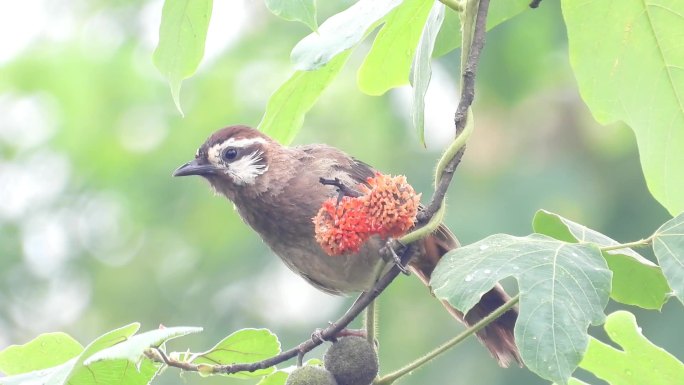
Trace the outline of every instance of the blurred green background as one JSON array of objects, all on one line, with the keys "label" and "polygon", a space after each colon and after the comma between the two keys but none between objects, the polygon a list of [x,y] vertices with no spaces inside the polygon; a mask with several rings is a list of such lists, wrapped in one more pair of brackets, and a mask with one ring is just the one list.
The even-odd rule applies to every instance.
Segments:
[{"label": "blurred green background", "polygon": [[[215,1],[205,58],[196,76],[185,82],[181,94],[185,119],[175,110],[167,85],[151,63],[163,2],[29,0],[8,5],[0,16],[0,292],[0,348],[25,342],[45,331],[66,331],[85,344],[104,332],[134,321],[142,322],[144,330],[165,326],[203,326],[205,333],[170,342],[171,350],[204,350],[239,327],[268,327],[279,335],[285,348],[309,337],[313,329],[337,318],[353,299],[331,297],[316,291],[290,272],[240,220],[229,202],[214,196],[200,178],[178,180],[170,176],[175,167],[192,158],[196,149],[213,130],[233,123],[257,125],[269,96],[290,75],[289,51],[308,31],[304,25],[283,21],[270,14],[261,1]],[[477,81],[476,129],[450,191],[447,223],[465,244],[495,233],[528,234],[533,213],[540,208],[549,209],[625,242],[647,236],[669,216],[649,194],[643,181],[633,134],[625,126],[598,127],[579,97],[568,62],[566,36],[558,4],[547,0],[538,10],[526,12],[489,33]],[[325,142],[343,149],[386,172],[405,174],[416,188],[429,197],[433,164],[450,137],[457,92],[457,51],[439,59],[427,101],[427,150],[420,145],[409,121],[410,91],[406,86],[381,97],[368,97],[355,88],[355,72],[370,44],[366,42],[309,114],[296,143]],[[462,330],[414,277],[400,277],[380,299],[381,371],[390,371]],[[404,384],[546,384],[525,369],[499,369],[484,349],[473,339],[405,379]],[[661,313],[635,310],[646,337],[683,359],[684,335],[675,321],[684,317],[681,305],[670,301]],[[233,384],[245,380],[200,377],[168,369],[156,384]],[[350,2],[319,2],[319,21],[347,6]],[[582,372],[579,376],[596,385],[602,382]],[[609,312],[621,307],[611,303]]]}]

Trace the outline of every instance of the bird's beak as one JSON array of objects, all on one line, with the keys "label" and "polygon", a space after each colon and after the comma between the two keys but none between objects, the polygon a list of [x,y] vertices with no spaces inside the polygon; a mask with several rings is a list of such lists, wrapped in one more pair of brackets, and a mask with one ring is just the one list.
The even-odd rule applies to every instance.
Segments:
[{"label": "bird's beak", "polygon": [[215,174],[217,171],[216,167],[210,164],[200,164],[196,159],[182,165],[175,170],[172,175],[175,177],[194,175],[204,176],[207,175]]}]

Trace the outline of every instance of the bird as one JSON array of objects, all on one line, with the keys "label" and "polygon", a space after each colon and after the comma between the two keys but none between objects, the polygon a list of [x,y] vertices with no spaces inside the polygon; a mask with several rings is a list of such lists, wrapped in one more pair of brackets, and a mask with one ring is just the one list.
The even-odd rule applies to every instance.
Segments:
[{"label": "bird", "polygon": [[[313,218],[326,200],[339,196],[334,188],[320,183],[321,178],[336,179],[348,187],[363,184],[378,172],[373,167],[332,146],[321,144],[283,146],[259,130],[243,125],[235,125],[220,129],[212,134],[196,151],[194,159],[178,167],[173,173],[174,177],[196,175],[206,179],[215,192],[231,201],[242,220],[256,232],[267,246],[293,271],[315,287],[329,294],[342,295],[366,291],[372,288],[381,272],[387,270],[390,263],[382,258],[379,251],[387,242],[376,236],[366,241],[358,252],[336,256],[329,256],[315,240]],[[514,338],[514,328],[518,313],[517,308],[513,308],[475,334],[501,366],[506,367],[513,363],[523,365]],[[418,242],[417,251],[408,264],[409,269],[428,287],[432,272],[443,255],[459,246],[457,239],[443,223],[435,231]],[[467,326],[474,324],[505,303],[510,296],[498,285],[482,296],[479,302],[465,315],[445,301],[441,302],[451,315]]]}]

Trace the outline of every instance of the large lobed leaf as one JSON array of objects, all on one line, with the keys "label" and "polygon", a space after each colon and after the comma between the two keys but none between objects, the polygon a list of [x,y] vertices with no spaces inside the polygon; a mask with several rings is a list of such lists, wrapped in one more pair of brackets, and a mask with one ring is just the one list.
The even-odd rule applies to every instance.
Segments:
[{"label": "large lobed leaf", "polygon": [[582,96],[598,122],[605,124],[622,120],[635,131],[643,171],[649,188],[654,197],[674,215],[684,211],[684,50],[681,45],[684,40],[684,1],[672,0],[574,1],[562,0],[562,8],[568,32],[570,59]]},{"label": "large lobed leaf", "polygon": [[608,316],[604,327],[610,339],[622,348],[622,351],[591,337],[588,349],[579,367],[591,372],[598,377],[613,385],[674,384],[684,384],[684,364],[663,349],[655,345],[642,335],[633,314],[625,311],[617,311]]},{"label": "large lobed leaf", "polygon": [[684,212],[664,224],[658,229],[654,235],[653,246],[654,252],[672,289],[672,293],[684,304]]},{"label": "large lobed leaf", "polygon": [[159,32],[159,42],[153,56],[154,63],[162,75],[166,77],[169,82],[173,99],[178,110],[182,112],[180,104],[180,91],[182,80],[192,75],[196,70],[204,54],[205,41],[212,10],[212,0],[166,0],[162,10],[162,17]]},{"label": "large lobed leaf", "polygon": [[476,243],[451,251],[444,256],[433,273],[431,285],[437,297],[446,300],[461,311],[466,312],[472,308],[482,296],[501,280],[507,277],[514,277],[518,282],[520,294],[519,316],[515,328],[515,338],[523,360],[530,370],[547,379],[565,384],[579,363],[588,343],[587,327],[591,324],[600,324],[604,319],[603,311],[609,298],[611,274],[598,248],[594,245],[566,243],[540,234],[518,237],[502,234],[496,234]]},{"label": "large lobed leaf", "polygon": [[[611,298],[622,303],[639,306],[648,309],[660,309],[669,297],[670,288],[661,269],[656,265],[633,250],[628,248],[608,251],[603,253],[609,267],[613,271]],[[618,242],[596,231],[574,222],[557,214],[540,209],[535,215],[533,222],[533,228],[535,232],[547,235],[559,240],[570,242],[589,242],[602,246],[611,246],[618,245]]]}]

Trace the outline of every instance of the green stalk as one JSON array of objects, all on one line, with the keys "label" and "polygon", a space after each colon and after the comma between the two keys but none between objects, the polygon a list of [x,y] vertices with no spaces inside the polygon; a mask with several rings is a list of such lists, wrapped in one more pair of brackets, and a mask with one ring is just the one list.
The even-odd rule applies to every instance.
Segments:
[{"label": "green stalk", "polygon": [[495,320],[519,302],[519,294],[506,301],[506,303],[484,318],[468,328],[457,336],[418,359],[410,363],[397,371],[390,373],[374,381],[374,385],[387,385],[391,384],[398,379],[427,363],[438,356],[447,351]]},{"label": "green stalk", "polygon": [[373,346],[375,346],[375,341],[377,332],[376,319],[376,300],[373,300],[367,307],[365,311],[364,326],[366,333],[366,337],[369,343]]}]

